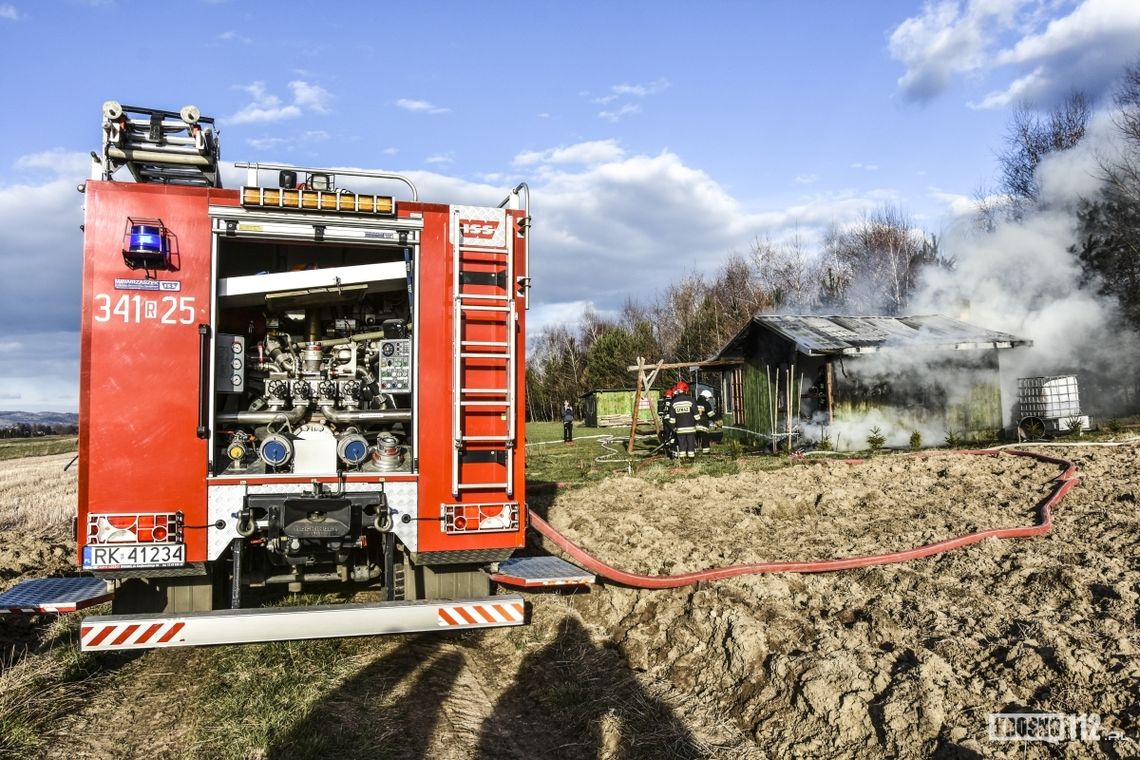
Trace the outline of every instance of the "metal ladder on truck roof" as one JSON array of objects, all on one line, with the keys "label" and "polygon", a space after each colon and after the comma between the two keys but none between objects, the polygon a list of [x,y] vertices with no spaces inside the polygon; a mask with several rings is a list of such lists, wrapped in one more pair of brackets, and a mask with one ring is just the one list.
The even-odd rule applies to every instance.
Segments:
[{"label": "metal ladder on truck roof", "polygon": [[[485,228],[489,220],[468,221],[460,217],[468,207],[453,207],[450,220],[453,257],[453,418],[452,495],[458,497],[462,491],[483,490],[503,490],[509,498],[514,495],[514,471],[518,356],[517,313],[514,292],[514,237],[509,216],[497,210],[499,216],[497,229],[503,236],[503,244],[466,241],[464,222]],[[502,480],[472,480],[465,476],[465,465],[495,463],[504,467]],[[495,410],[501,410],[496,424],[488,424]]]}]

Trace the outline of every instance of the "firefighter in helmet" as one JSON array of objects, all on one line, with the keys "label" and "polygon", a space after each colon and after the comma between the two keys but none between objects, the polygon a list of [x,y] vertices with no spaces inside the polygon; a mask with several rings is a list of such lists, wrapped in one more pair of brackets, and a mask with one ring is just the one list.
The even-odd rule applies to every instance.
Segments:
[{"label": "firefighter in helmet", "polygon": [[696,447],[703,453],[711,453],[709,436],[714,416],[714,405],[712,399],[712,392],[706,388],[700,391],[695,403],[699,412],[696,423]]},{"label": "firefighter in helmet", "polygon": [[671,412],[669,419],[674,429],[677,440],[677,458],[695,459],[695,439],[696,427],[699,419],[700,411],[695,402],[688,392],[688,384],[681,380],[675,387],[676,389],[672,399]]}]

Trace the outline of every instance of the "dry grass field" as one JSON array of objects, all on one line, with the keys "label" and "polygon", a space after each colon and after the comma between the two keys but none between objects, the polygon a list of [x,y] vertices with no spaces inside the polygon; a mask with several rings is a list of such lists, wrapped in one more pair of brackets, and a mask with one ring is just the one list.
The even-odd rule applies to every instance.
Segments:
[{"label": "dry grass field", "polygon": [[[645,591],[604,584],[581,593],[528,593],[534,620],[528,627],[454,635],[423,635],[160,651],[137,655],[80,655],[75,648],[75,619],[0,620],[0,757],[115,758],[779,758],[1124,758],[1140,756],[1140,529],[1140,447],[1064,449],[1084,478],[1055,511],[1055,529],[1040,538],[985,542],[936,557],[897,565],[817,575],[780,574],[738,578],[668,591]],[[532,484],[530,506],[602,559],[634,571],[671,572],[741,561],[827,557],[896,548],[982,527],[1029,523],[1057,468],[1016,457],[904,459],[886,454],[860,466],[814,461],[773,469],[771,459],[710,460],[679,472],[657,462],[633,476],[591,474],[582,486]],[[76,486],[63,455],[0,464],[0,512],[5,540],[0,589],[34,574],[65,572],[74,555],[67,535]],[[1045,711],[1099,716],[1100,740],[999,744],[987,738],[988,713]],[[605,453],[582,442],[577,455],[556,446],[547,458]]]},{"label": "dry grass field", "polygon": [[68,526],[75,513],[75,502],[77,494],[77,467],[73,465],[65,470],[74,457],[73,453],[5,460],[0,465],[0,529],[38,531],[56,526]]}]

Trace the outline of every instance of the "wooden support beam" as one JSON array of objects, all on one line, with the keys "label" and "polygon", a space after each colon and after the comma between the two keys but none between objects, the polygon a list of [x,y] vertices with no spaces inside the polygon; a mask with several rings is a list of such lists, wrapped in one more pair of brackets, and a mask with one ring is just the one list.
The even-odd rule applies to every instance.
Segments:
[{"label": "wooden support beam", "polygon": [[633,455],[639,414],[640,401],[643,385],[646,381],[645,370],[645,362],[643,357],[638,357],[637,371],[638,371],[636,388],[633,406],[630,432],[627,449],[627,454]]},{"label": "wooden support beam", "polygon": [[[658,362],[656,366],[658,370],[663,369],[674,369],[694,367],[705,368],[730,367],[739,365],[743,363],[741,360],[712,360],[710,361],[702,361],[678,363],[667,363]],[[627,366],[627,371],[639,371],[639,365]]]}]

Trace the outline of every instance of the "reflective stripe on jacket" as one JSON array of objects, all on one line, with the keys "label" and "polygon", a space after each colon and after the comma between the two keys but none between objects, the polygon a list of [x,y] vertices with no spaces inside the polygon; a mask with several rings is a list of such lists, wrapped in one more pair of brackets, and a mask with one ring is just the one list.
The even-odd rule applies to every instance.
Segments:
[{"label": "reflective stripe on jacket", "polygon": [[696,424],[701,421],[700,409],[690,396],[686,394],[676,394],[673,398],[668,420],[678,434],[696,433]]}]

